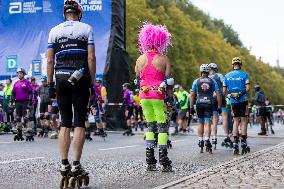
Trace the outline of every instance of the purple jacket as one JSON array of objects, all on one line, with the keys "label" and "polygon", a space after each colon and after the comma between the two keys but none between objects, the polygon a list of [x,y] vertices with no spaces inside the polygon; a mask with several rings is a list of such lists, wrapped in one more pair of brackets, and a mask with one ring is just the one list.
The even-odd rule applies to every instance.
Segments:
[{"label": "purple jacket", "polygon": [[39,89],[39,85],[35,84],[31,84],[33,96],[32,94],[32,104],[34,105],[38,104]]},{"label": "purple jacket", "polygon": [[33,89],[32,88],[30,81],[29,81],[25,79],[21,80],[18,80],[14,85],[12,92],[15,97],[16,102],[17,101],[21,101],[21,102],[30,100],[30,95]]}]

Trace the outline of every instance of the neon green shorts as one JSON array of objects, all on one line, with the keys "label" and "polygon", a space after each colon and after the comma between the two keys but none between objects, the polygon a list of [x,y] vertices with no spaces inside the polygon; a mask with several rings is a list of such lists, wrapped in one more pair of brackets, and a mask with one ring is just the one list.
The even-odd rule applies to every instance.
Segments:
[{"label": "neon green shorts", "polygon": [[147,122],[153,122],[162,123],[166,123],[166,117],[165,110],[164,101],[159,99],[143,99],[140,101],[143,111],[143,115],[144,113]]}]

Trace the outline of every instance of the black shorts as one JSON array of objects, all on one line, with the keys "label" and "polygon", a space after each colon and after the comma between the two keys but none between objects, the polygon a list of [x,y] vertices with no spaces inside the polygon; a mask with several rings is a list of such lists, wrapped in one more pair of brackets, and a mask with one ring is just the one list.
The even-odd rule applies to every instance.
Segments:
[{"label": "black shorts", "polygon": [[265,117],[266,115],[266,107],[259,107],[261,108],[257,108],[257,112],[256,115],[258,116]]},{"label": "black shorts", "polygon": [[52,111],[51,109],[52,113],[52,114],[56,114],[56,116],[59,112],[59,110],[58,106],[52,106]]},{"label": "black shorts", "polygon": [[40,103],[40,113],[42,114],[48,112],[48,106],[52,104],[50,102],[46,102],[44,103]]},{"label": "black shorts", "polygon": [[232,107],[233,117],[247,117],[248,115],[248,101],[243,101],[245,102],[233,103],[231,105]]},{"label": "black shorts", "polygon": [[[85,127],[85,121],[87,113],[87,108],[89,100],[90,92],[89,87],[90,89],[91,83],[90,85],[90,80],[88,77],[84,77],[79,80],[74,86],[72,85],[68,82],[68,78],[64,77],[60,78],[56,77],[56,90],[58,106],[60,112],[62,123],[62,127],[72,128],[73,112],[74,110],[74,127]],[[73,104],[73,109],[72,107]]]},{"label": "black shorts", "polygon": [[136,106],[134,107],[135,111],[135,120],[137,121],[139,118],[139,114],[140,116],[141,121],[143,118],[143,111],[141,106]]},{"label": "black shorts", "polygon": [[16,116],[19,118],[21,118],[25,116],[27,112],[27,108],[28,102],[24,101],[25,102],[16,101]]},{"label": "black shorts", "polygon": [[128,116],[127,114],[126,120],[132,119],[130,118],[134,115],[133,114],[134,107],[132,106],[127,106],[126,109],[128,112]]},{"label": "black shorts", "polygon": [[196,104],[196,110],[198,118],[199,119],[211,119],[211,117],[213,114],[213,105],[211,104],[203,104],[199,103],[201,104]]}]

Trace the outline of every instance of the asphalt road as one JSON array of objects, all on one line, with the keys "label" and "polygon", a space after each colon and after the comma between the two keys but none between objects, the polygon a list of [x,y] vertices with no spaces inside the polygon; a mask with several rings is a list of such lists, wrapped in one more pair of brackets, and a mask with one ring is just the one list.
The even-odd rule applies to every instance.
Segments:
[{"label": "asphalt road", "polygon": [[[174,172],[170,173],[162,173],[161,171],[153,172],[145,172],[145,145],[141,133],[131,137],[123,136],[118,133],[109,133],[105,141],[96,137],[94,141],[86,142],[81,162],[82,164],[90,174],[90,188],[101,188],[105,189],[112,188],[151,188],[162,185],[169,182],[191,174],[237,157],[232,155],[232,151],[228,149],[221,147],[219,142],[216,150],[211,154],[206,153],[200,154],[197,144],[198,137],[191,135],[183,135],[172,137],[173,145],[173,149],[169,149],[169,156],[173,163]],[[59,168],[60,162],[58,146],[58,141],[45,138],[35,138],[35,142],[13,142],[13,135],[0,135],[0,188],[15,189],[59,188]],[[249,129],[249,135],[253,136],[248,139],[252,152],[272,146],[284,141],[284,125],[277,125],[275,128],[276,133],[274,136],[270,135],[266,137],[256,137],[255,133],[259,130],[255,127]],[[224,138],[219,136],[219,141]],[[69,159],[72,160],[71,154]]]}]

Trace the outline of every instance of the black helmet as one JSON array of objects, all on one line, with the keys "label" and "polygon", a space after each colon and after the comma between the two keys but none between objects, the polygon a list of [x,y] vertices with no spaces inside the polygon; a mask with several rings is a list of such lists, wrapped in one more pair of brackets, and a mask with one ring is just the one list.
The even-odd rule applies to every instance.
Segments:
[{"label": "black helmet", "polygon": [[78,15],[78,19],[81,20],[82,16],[82,12],[83,12],[82,8],[80,4],[74,0],[66,0],[64,4],[64,16],[65,18],[65,14],[68,13],[76,13]]}]

